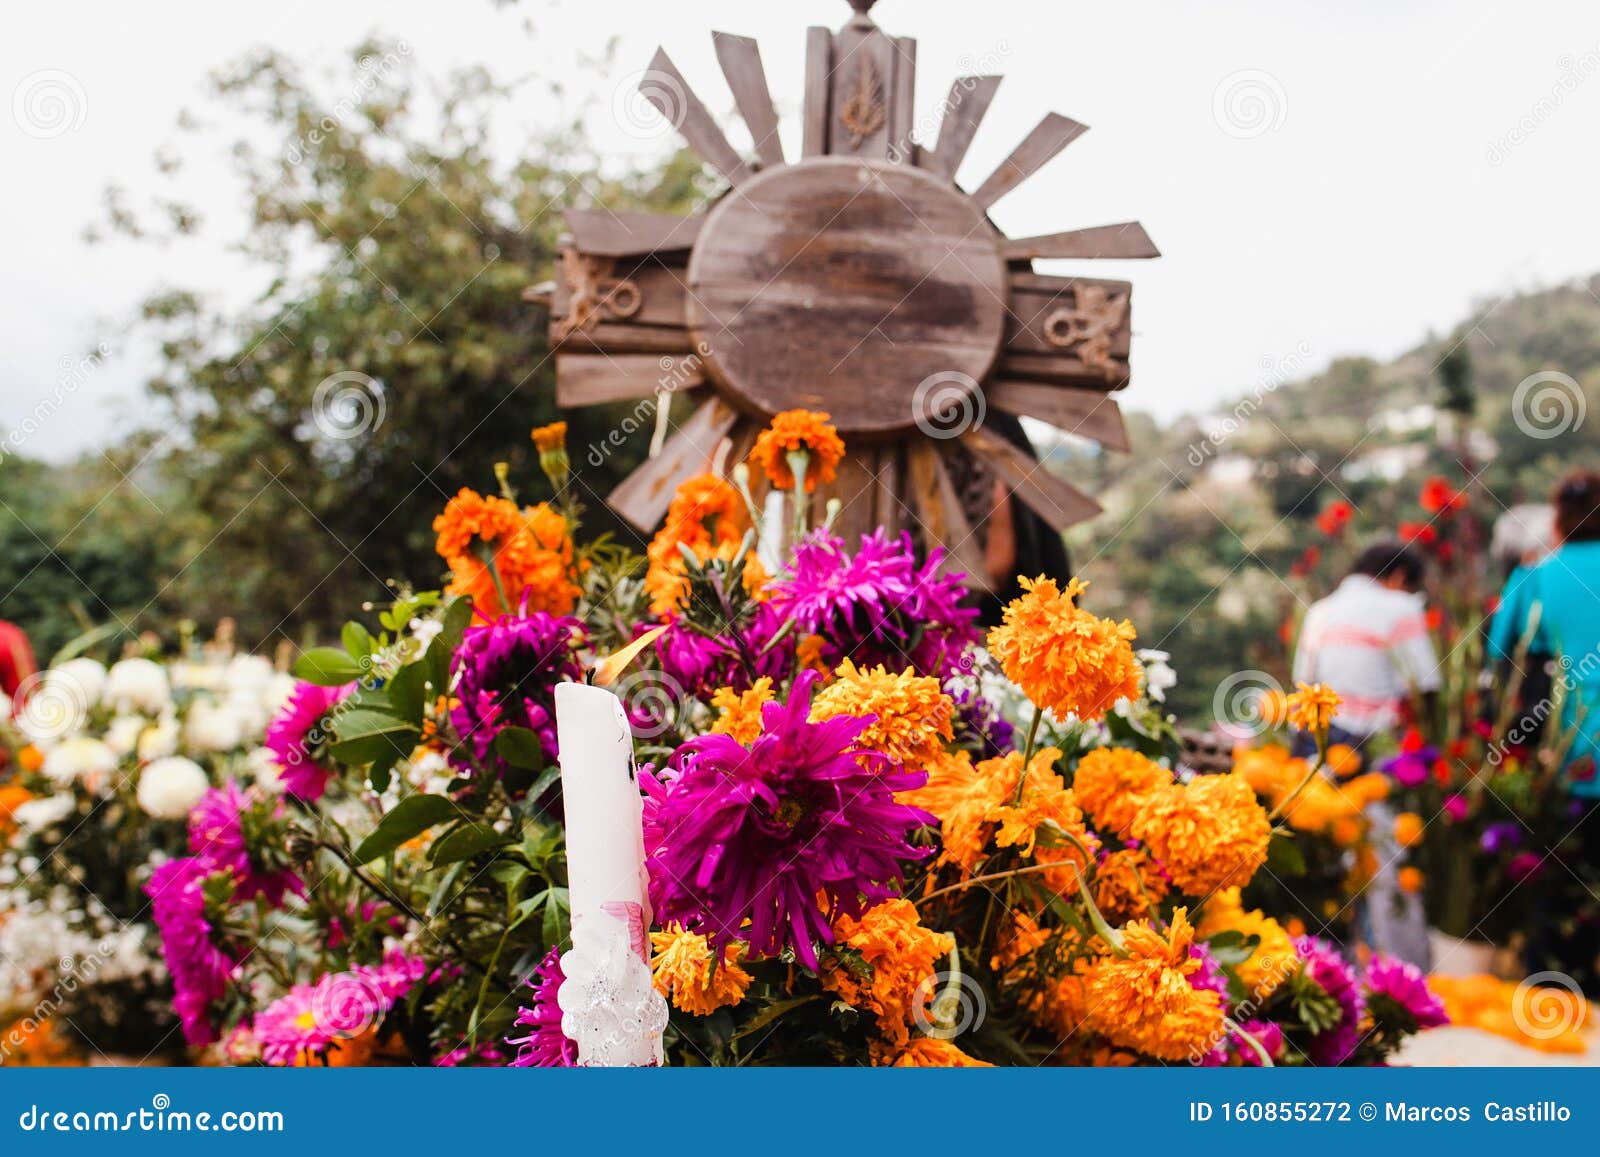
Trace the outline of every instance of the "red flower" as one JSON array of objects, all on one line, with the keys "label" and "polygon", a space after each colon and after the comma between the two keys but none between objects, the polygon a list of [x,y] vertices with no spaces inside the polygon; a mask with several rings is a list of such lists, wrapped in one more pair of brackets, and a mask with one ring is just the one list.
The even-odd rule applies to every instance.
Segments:
[{"label": "red flower", "polygon": [[1443,477],[1436,476],[1426,479],[1419,496],[1419,503],[1423,509],[1431,513],[1449,514],[1464,506],[1466,499],[1463,493],[1452,488]]},{"label": "red flower", "polygon": [[1310,573],[1320,563],[1321,553],[1319,546],[1313,545],[1306,548],[1300,557],[1291,567],[1291,577],[1302,577]]},{"label": "red flower", "polygon": [[1438,536],[1434,527],[1430,523],[1401,522],[1398,527],[1398,533],[1402,540],[1408,543],[1415,543],[1425,545],[1429,545],[1435,542]]},{"label": "red flower", "polygon": [[1453,543],[1447,541],[1438,543],[1435,549],[1435,556],[1441,563],[1448,563],[1454,558],[1455,548]]},{"label": "red flower", "polygon": [[1424,618],[1427,628],[1432,631],[1439,631],[1444,625],[1444,616],[1442,610],[1436,607],[1430,607],[1425,612]]},{"label": "red flower", "polygon": [[1426,744],[1419,731],[1413,727],[1409,727],[1405,732],[1402,738],[1400,746],[1401,751],[1407,753],[1413,753],[1422,749]]},{"label": "red flower", "polygon": [[1442,758],[1434,762],[1433,773],[1437,783],[1442,787],[1449,787],[1453,781],[1452,771],[1447,761]]},{"label": "red flower", "polygon": [[1343,500],[1337,500],[1328,506],[1317,516],[1316,523],[1319,529],[1324,535],[1331,536],[1338,535],[1351,520],[1355,512],[1351,504]]}]

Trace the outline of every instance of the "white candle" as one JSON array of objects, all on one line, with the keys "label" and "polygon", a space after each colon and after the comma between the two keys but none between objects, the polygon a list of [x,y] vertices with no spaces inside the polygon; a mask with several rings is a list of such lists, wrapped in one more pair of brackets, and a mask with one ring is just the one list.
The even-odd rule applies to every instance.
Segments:
[{"label": "white candle", "polygon": [[559,992],[563,1032],[578,1045],[580,1065],[635,1066],[663,1063],[662,1037],[667,1021],[667,1003],[653,987],[649,965],[648,931],[652,918],[648,899],[642,830],[642,803],[633,756],[631,729],[619,698],[603,687],[563,682],[555,690],[572,925],[572,949],[561,956],[565,980]]}]

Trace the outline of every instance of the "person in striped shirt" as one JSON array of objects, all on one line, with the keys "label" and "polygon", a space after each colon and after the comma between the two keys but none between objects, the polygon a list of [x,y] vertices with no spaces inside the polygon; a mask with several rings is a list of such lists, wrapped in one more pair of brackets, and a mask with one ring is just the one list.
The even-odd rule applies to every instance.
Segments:
[{"label": "person in striped shirt", "polygon": [[1430,696],[1440,688],[1439,662],[1429,635],[1420,594],[1425,563],[1415,551],[1397,540],[1383,540],[1367,545],[1335,592],[1312,605],[1303,621],[1293,666],[1295,682],[1322,683],[1337,691],[1343,702],[1335,718],[1332,740],[1362,748],[1371,737],[1399,723],[1405,703],[1414,695]]}]

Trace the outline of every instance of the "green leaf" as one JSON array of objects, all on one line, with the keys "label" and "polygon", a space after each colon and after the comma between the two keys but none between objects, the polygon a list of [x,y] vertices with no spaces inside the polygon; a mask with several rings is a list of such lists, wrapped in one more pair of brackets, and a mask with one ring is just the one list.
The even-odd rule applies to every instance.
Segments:
[{"label": "green leaf", "polygon": [[[396,758],[411,751],[420,737],[420,728],[387,712],[366,708],[338,711],[333,718],[334,741],[329,752],[339,761],[356,766],[382,761],[393,753]],[[392,767],[395,761],[390,759],[387,766]]]},{"label": "green leaf", "polygon": [[464,825],[436,842],[431,849],[430,862],[436,866],[463,861],[511,842],[507,836],[484,824],[474,823]]},{"label": "green leaf", "polygon": [[568,937],[570,925],[570,901],[568,888],[563,887],[553,887],[548,890],[548,900],[545,905],[542,932],[545,945],[553,946],[563,943]]},{"label": "green leaf", "polygon": [[359,661],[370,656],[374,649],[372,637],[363,625],[355,621],[349,621],[344,624],[341,634],[341,640],[346,651],[352,658]]},{"label": "green leaf", "polygon": [[1242,963],[1251,957],[1260,943],[1260,936],[1255,934],[1247,936],[1237,930],[1230,929],[1219,933],[1205,941],[1219,964],[1230,966]]},{"label": "green leaf", "polygon": [[362,842],[355,852],[357,862],[366,863],[392,852],[401,845],[430,828],[455,817],[459,810],[456,804],[448,798],[440,795],[417,794],[405,797],[381,819],[378,825]]},{"label": "green leaf", "polygon": [[545,767],[545,760],[539,736],[528,728],[509,726],[500,731],[496,736],[492,745],[494,753],[513,767],[528,770],[538,770]]},{"label": "green leaf", "polygon": [[357,661],[344,651],[337,648],[321,647],[304,651],[293,665],[293,674],[299,679],[321,686],[338,686],[358,680],[367,673],[367,666]]},{"label": "green leaf", "polygon": [[1293,834],[1275,833],[1269,842],[1266,866],[1274,874],[1281,877],[1296,877],[1306,875],[1307,868],[1303,853]]},{"label": "green leaf", "polygon": [[742,1038],[758,1031],[793,1009],[820,998],[815,994],[776,1002],[764,1008],[742,1026],[735,1035],[734,1039]]},{"label": "green leaf", "polygon": [[368,768],[368,779],[374,791],[381,794],[387,790],[391,781],[391,774],[394,767],[400,760],[402,752],[396,747],[392,747],[387,751],[374,758]]},{"label": "green leaf", "polygon": [[399,717],[419,727],[422,721],[426,699],[426,686],[430,673],[427,663],[419,661],[403,665],[386,685],[385,689],[391,710]]}]

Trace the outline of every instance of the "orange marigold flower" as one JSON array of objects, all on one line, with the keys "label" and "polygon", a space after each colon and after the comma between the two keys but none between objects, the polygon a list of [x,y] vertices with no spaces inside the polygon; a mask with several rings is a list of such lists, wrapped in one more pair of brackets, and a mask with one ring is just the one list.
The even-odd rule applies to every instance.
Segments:
[{"label": "orange marigold flower", "polygon": [[18,751],[18,761],[23,770],[33,773],[37,772],[43,767],[44,755],[40,748],[32,744],[27,744]]},{"label": "orange marigold flower", "polygon": [[1094,878],[1094,899],[1103,915],[1114,925],[1149,916],[1153,905],[1159,905],[1169,891],[1169,881],[1143,849],[1122,849],[1104,856],[1097,866]]},{"label": "orange marigold flower", "polygon": [[1132,826],[1132,835],[1143,842],[1168,871],[1176,887],[1189,896],[1205,896],[1217,888],[1246,884],[1265,861],[1271,830],[1266,814],[1247,782],[1234,773],[1200,776],[1186,785],[1173,785],[1155,794],[1141,809]]},{"label": "orange marigold flower", "polygon": [[771,677],[764,676],[757,679],[749,689],[741,693],[729,687],[720,688],[712,696],[712,706],[721,710],[722,714],[711,726],[711,732],[729,735],[747,748],[762,732],[761,708],[774,699]]},{"label": "orange marigold flower", "polygon": [[892,1045],[903,1046],[909,1041],[909,1028],[914,1012],[925,1013],[927,1004],[938,994],[933,980],[936,961],[952,952],[955,942],[951,936],[923,928],[914,904],[904,899],[892,899],[877,904],[855,919],[843,914],[835,925],[836,945],[854,949],[871,971],[864,978],[834,953],[824,960],[821,975],[823,985],[850,1005],[873,1012],[880,1032]]},{"label": "orange marigold flower", "polygon": [[432,523],[437,536],[436,549],[452,571],[451,593],[471,597],[476,611],[488,619],[520,609],[526,596],[528,609],[568,615],[574,608],[581,591],[574,580],[578,571],[565,517],[546,504],[524,509],[505,498],[481,495],[464,487]]},{"label": "orange marigold flower", "polygon": [[0,784],[0,839],[16,829],[16,824],[13,818],[16,808],[32,799],[31,793],[17,783]]},{"label": "orange marigold flower", "polygon": [[825,642],[822,636],[813,634],[803,637],[797,646],[796,659],[799,669],[814,669],[826,674],[828,669],[822,658]]},{"label": "orange marigold flower", "polygon": [[1050,931],[1040,928],[1035,919],[1022,912],[1013,911],[1009,922],[1003,924],[997,937],[996,951],[991,958],[991,968],[998,970],[1009,966],[1033,951],[1050,938]]},{"label": "orange marigold flower", "polygon": [[832,482],[836,476],[836,468],[846,448],[827,412],[794,409],[777,414],[759,436],[748,460],[764,472],[774,487],[785,490],[793,489],[796,481],[788,460],[790,452],[804,452],[807,456],[805,472],[805,493],[813,493],[818,485]]},{"label": "orange marigold flower", "polygon": [[931,1037],[920,1037],[911,1041],[890,1063],[895,1067],[933,1067],[942,1068],[993,1067],[990,1063],[973,1058],[949,1041]]},{"label": "orange marigold flower", "polygon": [[1071,579],[1063,592],[1052,579],[1019,579],[1025,593],[1005,607],[1002,624],[991,629],[987,644],[1009,679],[1018,684],[1037,707],[1050,709],[1058,718],[1072,713],[1089,722],[1100,718],[1120,699],[1138,698],[1140,668],[1130,644],[1137,636],[1131,623],[1100,618],[1078,608],[1074,601],[1087,587],[1077,579]]},{"label": "orange marigold flower", "polygon": [[1394,838],[1401,847],[1410,848],[1420,843],[1423,837],[1424,823],[1421,817],[1413,812],[1402,812],[1395,817],[1393,829]]},{"label": "orange marigold flower", "polygon": [[1281,726],[1288,721],[1288,704],[1286,694],[1279,688],[1269,688],[1260,692],[1254,702],[1254,709],[1262,724],[1271,727]]},{"label": "orange marigold flower", "polygon": [[881,753],[908,770],[924,770],[933,766],[944,752],[944,743],[952,740],[953,701],[943,690],[937,677],[916,675],[910,667],[900,674],[891,674],[881,665],[874,669],[858,668],[848,658],[836,669],[837,680],[815,697],[810,715],[813,723],[843,715],[876,717],[859,736],[860,746]]},{"label": "orange marigold flower", "polygon": [[[690,478],[678,486],[664,524],[646,549],[650,566],[645,579],[645,590],[652,596],[651,609],[656,615],[668,614],[680,608],[687,591],[687,568],[681,547],[687,547],[701,562],[733,560],[750,525],[743,499],[735,487],[726,480],[708,472]],[[754,595],[762,589],[769,577],[752,551],[745,558],[744,581],[747,590]]]},{"label": "orange marigold flower", "polygon": [[1080,805],[1101,830],[1121,834],[1129,829],[1137,812],[1147,799],[1174,781],[1171,772],[1138,752],[1125,748],[1096,748],[1079,759],[1072,785]]},{"label": "orange marigold flower", "polygon": [[1292,920],[1288,928],[1256,909],[1243,910],[1238,887],[1219,890],[1205,902],[1199,927],[1200,936],[1209,938],[1225,931],[1236,931],[1246,938],[1254,936],[1259,942],[1249,958],[1232,967],[1249,996],[1258,1004],[1268,996],[1298,968],[1298,957],[1294,948],[1293,937],[1304,934],[1304,927]]},{"label": "orange marigold flower", "polygon": [[1342,701],[1339,695],[1326,685],[1298,683],[1296,691],[1288,696],[1286,702],[1289,722],[1296,727],[1312,733],[1325,733],[1331,724],[1335,714]]},{"label": "orange marigold flower", "polygon": [[1087,1024],[1111,1042],[1162,1060],[1180,1060],[1204,1054],[1223,1037],[1223,1014],[1218,993],[1191,987],[1187,978],[1200,964],[1188,954],[1195,933],[1182,906],[1174,911],[1166,936],[1146,921],[1134,921],[1122,930],[1127,957],[1105,956],[1094,961],[1084,975]]},{"label": "orange marigold flower", "polygon": [[697,1016],[707,1016],[721,1008],[737,1004],[743,997],[753,978],[739,963],[744,947],[733,942],[724,946],[720,962],[712,969],[712,952],[705,937],[674,924],[665,930],[649,934],[653,949],[651,965],[655,988],[679,1010]]},{"label": "orange marigold flower", "polygon": [[1345,744],[1331,744],[1325,753],[1325,763],[1328,769],[1341,779],[1346,779],[1359,773],[1363,766],[1362,755],[1354,748]]},{"label": "orange marigold flower", "polygon": [[567,423],[562,420],[533,428],[531,437],[537,449],[542,453],[564,448],[567,434]]},{"label": "orange marigold flower", "polygon": [[1421,891],[1425,880],[1423,872],[1414,866],[1407,865],[1399,869],[1397,873],[1397,884],[1401,891],[1410,894],[1415,894]]},{"label": "orange marigold flower", "polygon": [[[982,856],[997,822],[995,810],[1013,801],[1022,769],[1022,754],[1015,751],[974,764],[965,750],[940,757],[929,770],[929,782],[921,788],[897,794],[897,800],[925,809],[939,818],[942,849],[938,865],[952,864],[969,873]],[[1061,753],[1056,748],[1043,748],[1034,755],[1027,772],[1030,786],[1060,788],[1061,780],[1052,770]]]}]

